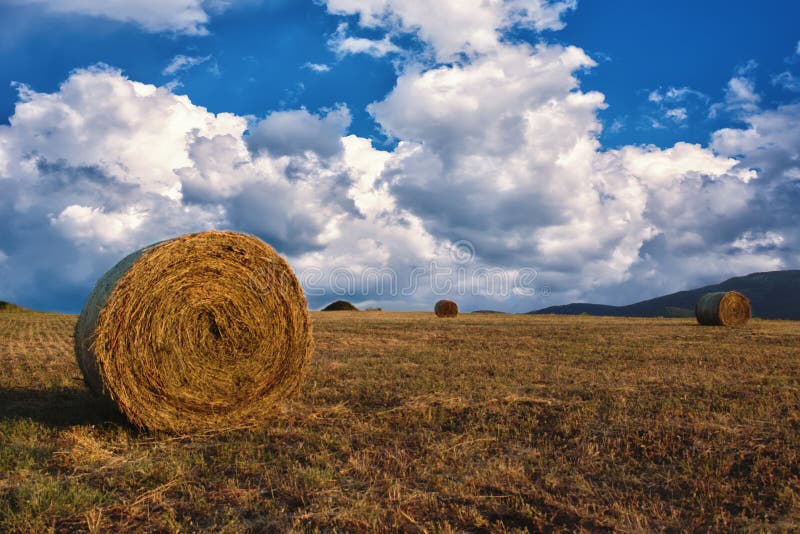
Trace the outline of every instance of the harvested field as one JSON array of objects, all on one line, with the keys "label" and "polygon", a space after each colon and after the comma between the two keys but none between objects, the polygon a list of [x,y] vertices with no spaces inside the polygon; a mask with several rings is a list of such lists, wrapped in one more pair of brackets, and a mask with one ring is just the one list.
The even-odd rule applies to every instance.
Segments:
[{"label": "harvested field", "polygon": [[752,320],[745,328],[700,327],[693,319],[629,319],[557,316],[459,315],[458,321],[440,321],[432,313],[312,313],[317,350],[300,395],[261,427],[182,435],[139,432],[94,399],[84,385],[71,348],[75,316],[0,310],[0,531],[190,531],[257,532],[269,529],[412,532],[562,530],[800,530],[800,322]]}]

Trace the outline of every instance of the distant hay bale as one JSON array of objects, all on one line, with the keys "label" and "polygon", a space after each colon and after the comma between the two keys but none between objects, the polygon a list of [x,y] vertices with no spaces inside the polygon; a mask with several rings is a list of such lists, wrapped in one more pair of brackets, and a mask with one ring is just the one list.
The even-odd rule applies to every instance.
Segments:
[{"label": "distant hay bale", "polygon": [[305,296],[290,266],[271,247],[255,237],[231,232],[212,231],[186,235],[149,246],[123,259],[98,281],[80,316],[75,331],[75,352],[87,385],[97,394],[108,398],[136,426],[156,430],[186,431],[224,428],[262,421],[275,410],[275,405],[297,391],[306,374],[314,348]]},{"label": "distant hay bale", "polygon": [[458,316],[458,307],[456,303],[452,301],[448,300],[439,300],[435,305],[434,311],[437,317],[444,318],[450,318]]},{"label": "distant hay bale", "polygon": [[320,311],[358,311],[358,308],[349,302],[343,300],[339,300],[330,304]]},{"label": "distant hay bale", "polygon": [[752,314],[749,300],[741,293],[734,291],[703,294],[698,300],[695,307],[695,315],[698,322],[702,325],[733,326],[741,326],[747,323]]}]

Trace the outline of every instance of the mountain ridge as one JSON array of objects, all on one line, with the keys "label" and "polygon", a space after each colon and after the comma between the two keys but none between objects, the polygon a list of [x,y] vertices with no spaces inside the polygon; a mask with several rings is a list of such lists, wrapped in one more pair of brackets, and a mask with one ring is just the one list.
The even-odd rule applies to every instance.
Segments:
[{"label": "mountain ridge", "polygon": [[694,317],[694,304],[702,294],[720,291],[740,291],[751,301],[754,316],[769,319],[777,319],[800,320],[800,270],[783,270],[781,271],[761,272],[732,278],[720,283],[674,293],[622,306],[617,306],[588,303],[575,303],[549,307],[528,312],[530,314],[588,315],[627,317]]}]

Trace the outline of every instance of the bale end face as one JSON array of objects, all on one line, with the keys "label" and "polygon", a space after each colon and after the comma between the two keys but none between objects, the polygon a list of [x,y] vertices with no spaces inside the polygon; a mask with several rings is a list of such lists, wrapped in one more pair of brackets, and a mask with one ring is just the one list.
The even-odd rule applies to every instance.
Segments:
[{"label": "bale end face", "polygon": [[452,301],[448,300],[439,300],[435,305],[434,311],[436,316],[442,318],[452,318],[458,316],[458,307],[456,303]]},{"label": "bale end face", "polygon": [[255,237],[231,232],[211,232],[187,235],[150,246],[126,258],[101,278],[79,317],[75,338],[76,354],[87,383],[94,392],[111,400],[134,425],[154,430],[187,431],[224,428],[260,422],[274,412],[276,404],[297,391],[307,371],[314,346],[305,297],[292,269],[272,248]]}]

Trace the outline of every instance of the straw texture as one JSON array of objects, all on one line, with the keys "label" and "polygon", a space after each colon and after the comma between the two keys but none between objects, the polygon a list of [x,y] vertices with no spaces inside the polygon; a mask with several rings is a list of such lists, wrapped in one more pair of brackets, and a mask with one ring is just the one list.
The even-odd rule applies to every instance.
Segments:
[{"label": "straw texture", "polygon": [[214,429],[260,422],[275,410],[275,404],[296,392],[307,372],[314,346],[305,296],[291,268],[273,249],[255,237],[231,232],[213,231],[187,235],[147,247],[126,257],[99,280],[82,311],[75,332],[75,352],[88,387],[116,404],[135,426],[157,430],[184,431]]},{"label": "straw texture", "polygon": [[452,318],[458,316],[458,307],[456,303],[452,301],[448,300],[439,300],[435,305],[434,311],[437,317],[444,318]]},{"label": "straw texture", "polygon": [[695,314],[698,321],[701,325],[730,326],[741,326],[747,323],[752,314],[749,300],[741,293],[735,291],[725,292],[709,293],[701,296],[698,300],[695,307]]}]

